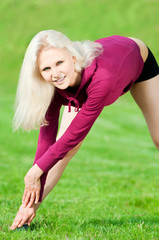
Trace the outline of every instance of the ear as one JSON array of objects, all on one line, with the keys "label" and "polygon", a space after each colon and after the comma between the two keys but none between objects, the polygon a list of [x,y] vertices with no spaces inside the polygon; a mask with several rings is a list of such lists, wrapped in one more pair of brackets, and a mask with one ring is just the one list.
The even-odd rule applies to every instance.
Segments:
[{"label": "ear", "polygon": [[74,63],[74,65],[77,61],[75,56],[72,56],[72,59]]}]

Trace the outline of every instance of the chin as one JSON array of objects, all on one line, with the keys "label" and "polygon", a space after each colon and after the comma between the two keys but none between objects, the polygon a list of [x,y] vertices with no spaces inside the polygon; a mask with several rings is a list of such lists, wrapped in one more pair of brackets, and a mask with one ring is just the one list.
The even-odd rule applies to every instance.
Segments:
[{"label": "chin", "polygon": [[69,85],[63,84],[59,85],[54,86],[59,89],[63,90],[67,89]]}]

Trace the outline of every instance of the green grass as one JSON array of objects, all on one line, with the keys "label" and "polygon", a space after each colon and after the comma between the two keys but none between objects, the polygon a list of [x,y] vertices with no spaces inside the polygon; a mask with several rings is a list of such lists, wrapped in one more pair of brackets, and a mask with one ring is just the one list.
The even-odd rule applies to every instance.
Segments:
[{"label": "green grass", "polygon": [[26,1],[10,0],[0,0],[0,44],[1,48],[0,61],[0,115],[0,219],[0,239],[40,239],[79,240],[96,239],[100,240],[137,239],[149,240],[154,239],[159,239],[159,206],[158,202],[159,162],[159,154],[152,142],[143,117],[139,109],[128,94],[119,99],[114,105],[105,108],[85,140],[79,152],[69,164],[65,171],[61,180],[40,207],[29,231],[25,232],[10,232],[8,227],[12,222],[20,205],[24,187],[23,179],[26,173],[32,165],[36,149],[38,131],[34,131],[29,134],[25,133],[12,133],[11,124],[13,116],[13,105],[20,67],[26,47],[32,37],[39,31],[45,29],[55,29],[63,32],[73,40],[84,39],[95,39],[115,34],[137,37],[145,41],[153,51],[159,60],[159,47],[158,42],[159,36],[158,1],[142,0],[127,1],[123,0],[112,1],[104,0],[68,0],[51,0],[30,0]]}]

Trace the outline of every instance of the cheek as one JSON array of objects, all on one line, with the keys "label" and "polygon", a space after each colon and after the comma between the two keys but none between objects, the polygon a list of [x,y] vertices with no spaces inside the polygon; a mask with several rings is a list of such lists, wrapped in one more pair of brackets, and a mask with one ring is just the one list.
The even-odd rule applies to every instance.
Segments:
[{"label": "cheek", "polygon": [[49,81],[50,78],[48,73],[44,72],[45,73],[41,73],[41,76],[45,79],[43,80]]},{"label": "cheek", "polygon": [[75,69],[74,64],[71,62],[67,63],[64,67],[63,70],[69,74],[70,75],[72,75],[74,73]]}]

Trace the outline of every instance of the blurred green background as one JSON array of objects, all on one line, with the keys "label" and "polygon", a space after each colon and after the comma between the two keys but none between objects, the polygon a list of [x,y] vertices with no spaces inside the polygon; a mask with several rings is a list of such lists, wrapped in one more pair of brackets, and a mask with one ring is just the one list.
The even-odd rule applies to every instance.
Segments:
[{"label": "blurred green background", "polygon": [[50,29],[54,29],[62,32],[73,40],[88,39],[93,40],[115,34],[127,36],[133,36],[141,39],[147,43],[157,55],[159,58],[159,52],[158,41],[159,37],[158,2],[157,0],[142,0],[138,1],[118,0],[114,1],[102,0],[61,0],[57,1],[53,0],[30,0],[26,1],[22,0],[1,0],[0,5],[0,28],[1,64],[1,87],[8,92],[14,93],[22,60],[26,47],[35,34],[41,30]]},{"label": "blurred green background", "polygon": [[[49,197],[43,210],[38,211],[40,216],[37,222],[41,222],[45,225],[46,217],[51,220],[47,226],[52,226],[52,219],[56,219],[58,227],[53,227],[55,238],[45,229],[47,235],[41,230],[41,238],[34,229],[34,236],[38,239],[65,239],[70,233],[70,239],[153,239],[158,237],[158,229],[156,224],[153,234],[151,234],[151,225],[155,221],[150,216],[152,212],[159,212],[156,194],[159,186],[155,184],[158,180],[159,156],[151,140],[142,115],[128,93],[117,101],[114,105],[105,109],[91,131],[80,151],[64,174],[63,179],[55,192],[56,199]],[[25,133],[12,133],[11,124],[14,112],[13,107],[17,84],[21,65],[26,48],[30,41],[37,32],[47,29],[54,29],[62,32],[73,40],[94,40],[116,34],[126,36],[136,37],[144,41],[151,48],[159,63],[159,0],[115,0],[38,0],[0,0],[0,7],[0,204],[1,211],[0,224],[0,235],[2,239],[19,239],[14,235],[9,235],[7,226],[12,222],[21,200],[24,186],[23,177],[32,164],[35,153],[38,131],[34,131],[29,134]],[[145,231],[137,231],[143,229],[142,219],[127,218],[123,196],[126,196],[132,217],[134,212],[140,217],[146,210],[147,224]],[[104,221],[102,215],[106,197],[106,205],[110,212],[108,220]],[[65,207],[59,199],[71,198],[74,203],[74,207],[66,203]],[[60,228],[61,222],[56,218],[59,213],[63,212],[62,218],[67,227]],[[112,219],[121,216],[126,216],[124,220],[116,224]],[[87,181],[86,188],[80,185],[79,195],[77,189],[80,181]],[[86,202],[85,206],[80,203],[86,199],[88,193],[92,203]],[[52,204],[54,200],[52,215],[45,214]],[[123,183],[117,202],[116,198],[119,184]],[[88,204],[91,209],[98,207],[92,216],[88,210]],[[93,179],[98,179],[103,193],[99,194],[98,183]],[[98,216],[100,220],[93,223],[89,218],[89,214],[94,220]],[[70,218],[72,219],[72,225],[76,225],[73,230],[69,228]],[[70,186],[70,173],[74,182],[74,186]],[[121,211],[114,215],[114,210],[121,207]],[[92,228],[88,230],[86,226],[91,223]],[[118,230],[117,225],[125,226]],[[133,224],[126,225],[127,220]],[[129,189],[124,188],[129,183]],[[75,222],[73,216],[78,216]],[[107,231],[102,225],[107,225]],[[71,218],[69,215],[73,208]],[[79,206],[84,210],[79,211]],[[29,239],[34,239],[32,234]],[[102,134],[104,129],[106,135]],[[25,235],[18,238],[23,239]],[[77,193],[72,197],[73,192]],[[103,180],[99,180],[102,175]],[[100,194],[100,204],[98,198]],[[139,194],[140,190],[143,194]]]}]

